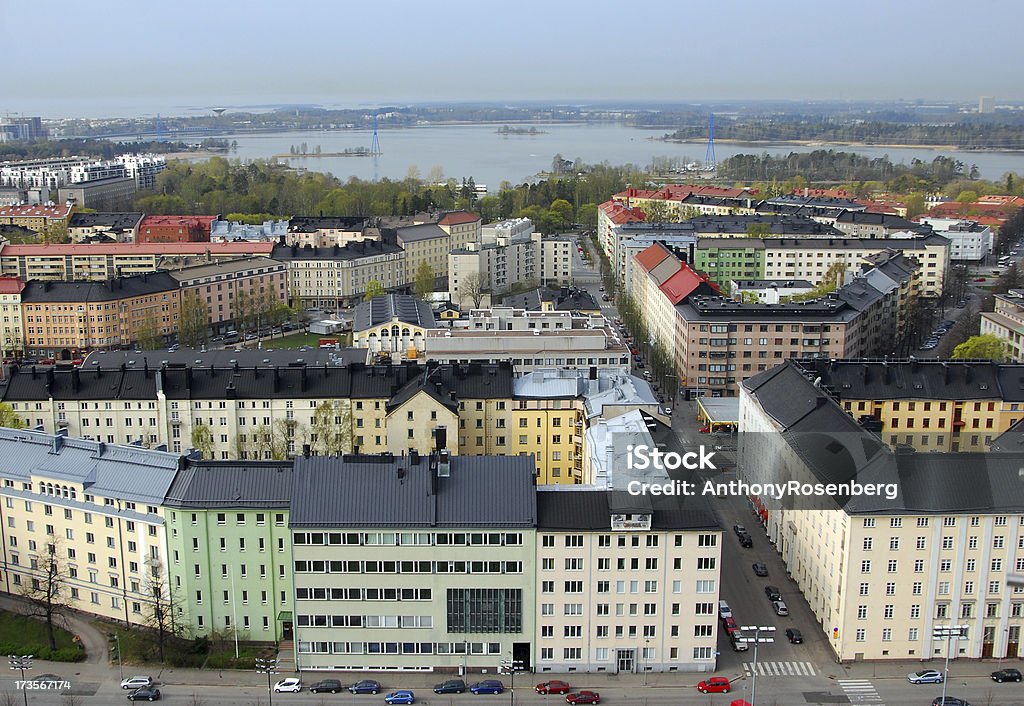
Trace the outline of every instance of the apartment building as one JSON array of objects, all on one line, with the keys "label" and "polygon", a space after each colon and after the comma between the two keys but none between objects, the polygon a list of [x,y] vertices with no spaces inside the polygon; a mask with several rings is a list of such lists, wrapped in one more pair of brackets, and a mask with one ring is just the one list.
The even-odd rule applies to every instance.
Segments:
[{"label": "apartment building", "polygon": [[441,214],[436,221],[437,225],[450,236],[450,249],[463,249],[472,243],[480,242],[482,238],[482,220],[479,215],[466,211],[452,211]]},{"label": "apartment building", "polygon": [[646,217],[643,211],[638,207],[630,207],[620,200],[613,199],[598,205],[597,240],[606,257],[613,261],[615,255],[617,235],[612,231],[617,227],[630,223],[643,222]]},{"label": "apartment building", "polygon": [[[1021,625],[1024,621],[1024,588],[1008,584],[1009,575],[1024,568],[1024,498],[1019,480],[1022,453],[915,453],[907,449],[892,452],[856,423],[825,390],[790,362],[743,382],[740,404],[739,478],[750,483],[777,482],[781,479],[818,483],[869,482],[896,490],[873,495],[850,493],[819,499],[791,498],[784,503],[764,495],[751,496],[769,536],[808,603],[838,661],[901,659],[933,660],[965,658],[1020,658]],[[932,640],[934,627],[963,626],[964,636],[950,641]]]},{"label": "apartment building", "polygon": [[209,243],[212,223],[217,220],[216,216],[149,215],[148,215],[143,218],[136,237],[136,242],[143,243]]},{"label": "apartment building", "polygon": [[192,636],[227,635],[242,641],[267,642],[290,641],[293,637],[292,539],[287,525],[294,471],[290,461],[270,461],[241,464],[191,460],[176,474],[161,505],[167,529],[167,558],[170,584],[182,611],[178,618]]},{"label": "apartment building", "polygon": [[916,232],[924,234],[931,230],[897,215],[867,211],[856,211],[846,210],[836,218],[834,226],[837,230],[850,237],[863,238],[871,238],[884,237],[903,232]]},{"label": "apartment building", "polygon": [[777,304],[794,296],[801,295],[813,291],[813,285],[805,280],[741,280],[731,280],[728,290],[731,297],[739,301],[744,301],[752,298],[758,302],[768,304]]},{"label": "apartment building", "polygon": [[[520,218],[486,225],[482,227],[479,241],[467,243],[462,247],[452,249],[448,256],[448,277],[449,291],[454,299],[470,305],[478,305],[477,299],[484,291],[491,295],[506,293],[513,287],[532,282],[540,283],[546,253],[550,259],[558,246],[553,243],[545,250],[540,234],[536,233],[531,219]],[[554,271],[555,262],[551,261],[549,270]]]},{"label": "apartment building", "polygon": [[951,218],[924,217],[920,219],[922,223],[933,228],[934,232],[950,241],[950,259],[958,262],[979,263],[992,253],[995,245],[995,238],[992,228],[976,221]]},{"label": "apartment building", "polygon": [[136,193],[136,183],[134,179],[123,174],[123,166],[121,176],[111,176],[103,178],[91,178],[63,186],[58,189],[58,201],[66,203],[70,203],[79,208],[87,208],[108,211],[113,211],[131,208],[134,204]]},{"label": "apartment building", "polygon": [[387,290],[405,286],[407,282],[405,251],[392,239],[382,238],[377,240],[367,239],[329,247],[321,247],[275,244],[269,254],[272,259],[285,262],[289,268],[292,305],[307,308],[318,307],[333,310],[361,300],[370,281],[377,281]]},{"label": "apartment building", "polygon": [[153,272],[159,269],[180,266],[197,257],[212,258],[236,258],[242,256],[269,255],[273,247],[270,243],[232,243],[174,243],[160,244],[130,243],[105,243],[34,245],[0,244],[0,276],[18,276],[25,280],[77,280],[104,281],[114,277],[137,275]]},{"label": "apartment building", "polygon": [[726,286],[730,281],[738,279],[777,279],[766,275],[765,260],[766,242],[759,238],[716,238],[699,238],[693,257],[694,266],[698,271],[706,273],[710,280],[721,287]]},{"label": "apartment building", "polygon": [[427,223],[398,228],[393,231],[397,244],[405,250],[407,275],[412,282],[421,264],[425,262],[430,267],[436,281],[448,277],[448,256],[451,249],[451,237],[448,231],[433,223]]},{"label": "apartment building", "polygon": [[60,282],[31,280],[25,284],[21,297],[26,349],[34,355],[50,358],[70,359],[90,350],[117,347],[138,341],[142,333],[156,333],[166,338],[177,333],[181,306],[181,293],[177,281],[164,271],[130,277],[115,278],[104,282],[74,281]]},{"label": "apartment building", "polygon": [[632,290],[635,273],[634,257],[655,244],[660,244],[674,252],[687,263],[694,263],[697,238],[692,231],[690,220],[682,223],[651,223],[639,222],[627,223],[613,228],[613,252],[611,260],[620,289],[627,292]]},{"label": "apartment building", "polygon": [[537,489],[537,654],[535,672],[585,673],[708,672],[716,669],[717,612],[721,565],[721,530],[702,498],[637,497],[596,487]]},{"label": "apartment building", "polygon": [[138,212],[110,212],[82,213],[76,212],[71,215],[68,225],[68,234],[72,243],[80,243],[94,240],[121,243],[135,243],[139,227],[145,214]]},{"label": "apartment building", "polygon": [[236,221],[229,221],[218,219],[211,224],[210,237],[211,242],[227,242],[237,240],[244,240],[262,242],[275,242],[283,238],[287,240],[289,229],[289,220],[276,221],[272,220],[265,221],[260,224],[249,224]]},{"label": "apartment building", "polygon": [[451,456],[444,452],[397,457],[296,458],[289,521],[293,543],[296,667],[301,670],[356,671],[379,670],[432,671],[452,673],[495,672],[500,663],[511,658],[528,670],[534,666],[535,603],[534,594],[537,506],[532,463],[524,458]]},{"label": "apartment building", "polygon": [[1007,342],[1008,354],[1011,360],[1015,362],[1024,362],[1024,290],[1012,289],[1005,294],[994,294],[994,310],[990,312],[981,312],[980,333],[996,335]]},{"label": "apartment building", "polygon": [[415,361],[425,348],[426,330],[437,328],[433,310],[429,303],[411,295],[389,294],[356,304],[353,321],[353,345],[360,348],[367,348],[370,354],[387,353],[395,359],[402,358]]},{"label": "apartment building", "polygon": [[181,456],[164,452],[0,427],[0,521],[2,541],[0,586],[4,592],[16,595],[47,590],[54,580],[53,567],[60,583],[62,597],[76,610],[132,625],[150,624],[154,611],[170,609],[169,565],[166,549],[164,497],[182,461]]},{"label": "apartment building", "polygon": [[910,447],[922,452],[981,452],[989,450],[993,441],[1024,418],[1024,393],[1019,385],[1024,375],[1024,366],[983,361],[921,360],[800,360],[793,363],[798,369],[821,380],[821,387],[833,394],[838,404],[856,421],[879,436],[891,448]]},{"label": "apartment building", "polygon": [[[558,312],[602,318],[601,307],[595,297],[586,290],[564,286],[557,289],[547,288],[538,288],[520,294],[503,297],[501,306],[492,307],[492,311],[505,308],[520,309],[526,312]],[[593,325],[603,325],[602,321],[592,320]]]},{"label": "apartment building", "polygon": [[324,216],[294,216],[287,222],[286,245],[309,246],[313,248],[329,248],[336,245],[343,246],[349,243],[363,240],[367,235],[368,218],[358,216],[352,217]]},{"label": "apartment building", "polygon": [[573,281],[572,274],[572,266],[573,256],[577,246],[578,236],[572,235],[560,236],[554,235],[540,237],[540,260],[537,278],[540,284],[561,286],[568,285]]},{"label": "apartment building", "polygon": [[136,189],[154,189],[156,184],[156,175],[166,167],[166,159],[163,155],[143,154],[118,155],[112,160],[101,160],[78,157],[64,157],[11,161],[0,164],[0,185],[22,188],[43,188],[49,190],[56,190],[68,184],[107,177],[130,177],[135,180]]},{"label": "apartment building", "polygon": [[748,189],[702,185],[690,185],[670,184],[654,190],[646,190],[631,188],[614,195],[613,199],[621,202],[630,208],[640,208],[647,216],[647,220],[658,220],[679,221],[698,215],[725,215],[749,212],[757,202]]},{"label": "apartment building", "polygon": [[68,203],[60,205],[26,204],[0,207],[0,225],[5,224],[20,226],[41,234],[47,234],[52,227],[62,227],[67,225],[72,211],[72,205]]},{"label": "apartment building", "polygon": [[15,358],[19,357],[25,351],[25,340],[21,308],[21,294],[24,288],[24,282],[16,277],[0,277],[0,351],[4,359]]},{"label": "apartment building", "polygon": [[168,271],[168,275],[180,285],[182,301],[191,294],[197,296],[206,306],[210,331],[215,334],[221,334],[234,328],[238,315],[239,296],[243,294],[250,299],[266,297],[286,305],[289,299],[289,278],[286,264],[266,257],[243,257],[236,259],[226,259],[205,264],[194,264]]}]

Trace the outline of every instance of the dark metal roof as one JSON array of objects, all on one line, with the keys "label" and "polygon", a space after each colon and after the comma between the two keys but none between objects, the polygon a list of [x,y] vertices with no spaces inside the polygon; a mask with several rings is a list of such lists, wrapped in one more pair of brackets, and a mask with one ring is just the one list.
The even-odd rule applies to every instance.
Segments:
[{"label": "dark metal roof", "polygon": [[437,456],[413,458],[385,456],[301,457],[295,459],[295,478],[291,500],[290,526],[294,528],[339,527],[535,527],[537,511],[534,481],[535,467],[531,457],[477,456],[451,456],[449,477],[434,478]]},{"label": "dark metal roof", "polygon": [[319,247],[275,244],[270,254],[271,259],[287,261],[292,260],[341,260],[346,261],[379,256],[385,254],[398,254],[404,250],[395,243],[382,240],[367,239],[360,241],[349,243],[343,246]]},{"label": "dark metal roof", "polygon": [[144,214],[140,212],[136,213],[126,212],[110,212],[84,213],[76,212],[71,215],[67,228],[96,227],[104,227],[111,230],[132,230],[139,226]]},{"label": "dark metal roof", "polygon": [[899,361],[802,359],[794,364],[808,376],[821,378],[821,383],[841,399],[899,400],[950,400],[1003,399],[1009,401],[1024,401],[1024,365],[1000,365],[991,361],[903,360]]},{"label": "dark metal roof", "polygon": [[78,281],[47,281],[31,280],[26,282],[21,301],[25,303],[60,302],[81,302],[106,301],[150,295],[179,289],[179,283],[164,270],[150,273],[126,277],[115,278],[104,282]]},{"label": "dark metal roof", "polygon": [[367,302],[360,302],[355,309],[353,321],[353,331],[361,331],[396,320],[400,322],[427,328],[436,328],[434,313],[429,303],[411,295],[403,294],[389,294],[375,297]]},{"label": "dark metal roof", "polygon": [[166,494],[165,504],[174,507],[209,508],[287,508],[290,502],[293,473],[292,461],[257,461],[243,462],[189,461],[187,467],[180,471]]},{"label": "dark metal roof", "polygon": [[424,240],[441,239],[450,237],[446,231],[436,224],[420,224],[412,226],[402,227],[396,229],[396,235],[400,243],[405,243],[416,242]]},{"label": "dark metal roof", "polygon": [[352,231],[360,229],[366,225],[368,218],[360,216],[343,217],[339,216],[293,216],[289,221],[288,232],[316,232],[321,229],[341,230]]},{"label": "dark metal roof", "polygon": [[245,348],[228,348],[203,351],[182,346],[174,353],[164,350],[135,352],[131,351],[94,351],[86,357],[83,369],[90,369],[97,364],[108,370],[120,366],[123,362],[129,369],[140,368],[147,364],[154,369],[163,364],[183,364],[193,367],[232,367],[236,362],[242,366],[254,367],[287,366],[292,363],[304,363],[308,365],[320,365],[343,366],[349,363],[366,363],[367,349],[354,348],[330,349],[311,348],[307,350],[285,349],[275,349],[278,338],[263,339],[263,349]]},{"label": "dark metal roof", "polygon": [[702,529],[717,530],[721,527],[704,502],[689,502],[692,498],[679,498],[668,496],[647,496],[636,498],[620,491],[613,491],[601,489],[550,489],[539,487],[537,492],[538,530],[611,530],[611,514],[624,511],[623,499],[634,505],[638,499],[644,501],[644,507],[635,507],[630,511],[635,513],[652,512],[652,530],[695,530]]}]

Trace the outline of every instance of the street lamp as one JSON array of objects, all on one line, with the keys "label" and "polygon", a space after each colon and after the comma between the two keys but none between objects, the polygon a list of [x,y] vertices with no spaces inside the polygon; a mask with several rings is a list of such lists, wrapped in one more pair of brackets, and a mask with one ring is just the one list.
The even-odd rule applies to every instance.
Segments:
[{"label": "street lamp", "polygon": [[[774,643],[775,626],[744,626],[740,629],[744,631],[753,631],[753,637],[744,636],[737,641],[748,643],[753,643],[754,647],[754,656],[753,654],[751,697],[750,702],[751,706],[755,706],[756,690],[757,665],[758,661],[758,644],[763,643]],[[766,636],[761,635],[766,632]]]},{"label": "street lamp", "polygon": [[948,677],[949,654],[951,647],[951,643],[955,640],[966,636],[967,626],[958,625],[954,626],[939,626],[933,627],[933,640],[946,640],[945,661],[945,665],[943,675],[942,703],[945,703],[946,692]]},{"label": "street lamp", "polygon": [[1001,665],[1002,661],[1008,650],[1008,628],[1003,628],[1003,637],[1004,637],[1001,648],[999,653],[998,664],[998,669],[1001,669]]},{"label": "street lamp", "polygon": [[648,648],[650,642],[649,638],[645,638],[644,644],[645,644],[643,655],[644,686],[647,686],[648,682],[649,660],[649,646]]},{"label": "street lamp", "polygon": [[115,632],[114,637],[116,645],[118,659],[119,673],[120,678],[123,682],[124,677],[123,674],[123,664],[121,648],[119,637],[119,634]]},{"label": "street lamp", "polygon": [[[10,655],[9,660],[10,670],[20,670],[21,674],[21,681],[25,683],[25,670],[31,670],[33,665],[32,661],[33,655],[24,655],[22,656]],[[21,690],[23,694],[24,702],[25,706],[28,704],[27,697],[28,690],[23,683]]]},{"label": "street lamp", "polygon": [[514,679],[515,673],[522,663],[523,662],[514,660],[512,652],[510,654],[510,658],[500,662],[500,666],[506,670],[510,676],[510,686],[509,690],[510,696],[510,706],[514,706]]},{"label": "street lamp", "polygon": [[273,690],[272,685],[273,675],[277,675],[277,658],[264,658],[258,657],[255,659],[256,673],[267,675],[269,706],[273,705]]}]

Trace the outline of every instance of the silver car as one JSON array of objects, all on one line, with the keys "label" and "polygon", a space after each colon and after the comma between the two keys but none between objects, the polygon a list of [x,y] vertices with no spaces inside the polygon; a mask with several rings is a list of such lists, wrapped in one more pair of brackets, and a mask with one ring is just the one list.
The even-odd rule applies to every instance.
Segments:
[{"label": "silver car", "polygon": [[772,606],[774,610],[778,616],[788,616],[789,614],[788,608],[783,600],[777,600],[772,602]]}]

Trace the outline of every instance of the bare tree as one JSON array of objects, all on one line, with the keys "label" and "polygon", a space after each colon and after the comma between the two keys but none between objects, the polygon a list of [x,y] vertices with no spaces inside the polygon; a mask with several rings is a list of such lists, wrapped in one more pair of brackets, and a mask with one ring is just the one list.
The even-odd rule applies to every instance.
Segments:
[{"label": "bare tree", "polygon": [[180,634],[182,627],[177,618],[178,600],[169,583],[163,564],[159,560],[149,559],[146,563],[146,574],[145,591],[148,595],[144,623],[156,632],[158,656],[161,663],[165,661],[166,645],[170,639]]},{"label": "bare tree", "polygon": [[181,311],[179,321],[178,338],[179,342],[186,347],[197,348],[206,343],[208,339],[208,331],[210,323],[209,311],[207,305],[198,292],[190,291],[183,296]]},{"label": "bare tree", "polygon": [[311,422],[309,437],[313,453],[317,455],[330,456],[341,455],[352,451],[352,423],[351,402],[347,400],[325,400],[315,409]]},{"label": "bare tree", "polygon": [[472,272],[463,278],[460,288],[460,294],[468,297],[472,300],[474,308],[479,308],[483,299],[484,291],[484,277],[478,272]]},{"label": "bare tree", "polygon": [[215,442],[213,433],[209,425],[198,420],[193,426],[190,439],[192,447],[199,451],[204,459],[212,459],[214,455],[214,448]]},{"label": "bare tree", "polygon": [[57,622],[63,622],[66,611],[71,608],[70,599],[66,597],[64,587],[68,577],[66,570],[60,563],[56,541],[51,537],[40,556],[30,556],[31,575],[29,582],[22,587],[21,594],[26,600],[28,604],[26,615],[41,619],[46,623],[49,649],[57,650],[56,635]]}]

